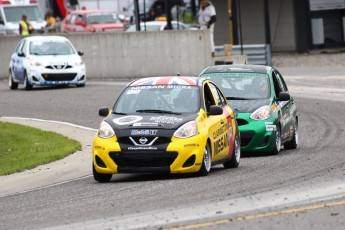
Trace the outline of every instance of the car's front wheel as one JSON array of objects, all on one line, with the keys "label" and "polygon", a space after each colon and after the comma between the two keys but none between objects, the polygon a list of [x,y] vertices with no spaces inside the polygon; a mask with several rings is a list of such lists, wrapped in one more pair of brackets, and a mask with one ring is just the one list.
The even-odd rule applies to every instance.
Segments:
[{"label": "car's front wheel", "polygon": [[271,153],[273,154],[271,155],[278,155],[280,151],[281,147],[281,134],[280,127],[281,126],[277,125],[275,139],[275,144],[274,148]]},{"label": "car's front wheel", "polygon": [[237,133],[234,140],[234,147],[233,154],[230,160],[226,162],[223,164],[225,168],[237,168],[239,166],[241,153],[240,146],[240,138],[238,133]]},{"label": "car's front wheel", "polygon": [[25,90],[31,90],[33,87],[30,83],[28,79],[27,73],[25,71],[24,82],[24,86]]},{"label": "car's front wheel", "polygon": [[111,179],[112,178],[112,174],[106,174],[98,173],[95,168],[94,164],[92,164],[93,174],[93,176],[96,181],[104,183],[105,182],[109,182]]},{"label": "car's front wheel", "polygon": [[298,144],[298,124],[296,121],[296,124],[294,126],[294,130],[293,139],[292,137],[291,141],[288,142],[284,144],[284,148],[287,149],[296,149]]},{"label": "car's front wheel", "polygon": [[9,88],[12,89],[17,89],[18,87],[18,83],[14,82],[13,77],[12,71],[10,69],[9,74]]},{"label": "car's front wheel", "polygon": [[205,147],[204,152],[203,158],[202,165],[198,173],[201,176],[207,176],[209,173],[211,169],[211,152],[210,147],[208,142]]}]

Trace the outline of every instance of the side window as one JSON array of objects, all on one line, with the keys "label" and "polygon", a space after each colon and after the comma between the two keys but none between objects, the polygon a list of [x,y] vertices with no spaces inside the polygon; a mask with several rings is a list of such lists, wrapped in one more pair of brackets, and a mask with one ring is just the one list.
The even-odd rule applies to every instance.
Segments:
[{"label": "side window", "polygon": [[274,72],[272,72],[272,76],[275,92],[276,96],[278,97],[280,92],[284,91],[278,78],[277,77],[276,73]]},{"label": "side window", "polygon": [[226,101],[223,96],[220,92],[220,91],[215,85],[210,83],[209,85],[214,96],[218,105],[224,107],[222,106],[226,105]]},{"label": "side window", "polygon": [[284,91],[287,92],[288,90],[287,86],[281,74],[277,71],[276,70],[276,75],[279,80]]},{"label": "side window", "polygon": [[214,100],[212,92],[208,84],[204,84],[204,90],[203,88],[204,94],[204,100],[205,104],[206,112],[209,112],[211,104],[212,105],[216,105],[215,101]]},{"label": "side window", "polygon": [[26,51],[27,42],[25,41],[24,40],[23,44],[20,49],[20,52],[22,52],[26,54],[25,50]]},{"label": "side window", "polygon": [[0,12],[0,24],[4,24],[3,16],[2,15],[1,10]]},{"label": "side window", "polygon": [[24,40],[22,40],[17,46],[15,50],[16,53],[19,53],[21,49],[24,42]]}]

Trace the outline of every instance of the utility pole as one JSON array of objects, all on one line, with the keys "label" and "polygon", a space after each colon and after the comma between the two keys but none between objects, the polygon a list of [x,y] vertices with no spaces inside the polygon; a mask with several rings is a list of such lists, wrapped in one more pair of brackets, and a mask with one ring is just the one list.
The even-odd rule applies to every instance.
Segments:
[{"label": "utility pole", "polygon": [[140,31],[141,30],[140,25],[140,18],[139,9],[139,5],[138,0],[134,0],[134,8],[135,8],[134,12],[135,10],[134,14],[135,12],[135,17],[136,31]]},{"label": "utility pole", "polygon": [[267,61],[267,65],[271,65],[271,36],[270,25],[269,8],[269,0],[264,0],[264,11],[265,29],[265,38],[266,50],[267,58],[266,56]]}]

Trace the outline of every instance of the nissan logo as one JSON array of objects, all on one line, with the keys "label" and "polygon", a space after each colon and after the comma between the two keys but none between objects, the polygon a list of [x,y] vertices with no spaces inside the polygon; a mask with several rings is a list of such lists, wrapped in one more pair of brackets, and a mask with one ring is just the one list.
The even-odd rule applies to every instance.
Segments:
[{"label": "nissan logo", "polygon": [[139,140],[140,143],[142,144],[146,144],[148,140],[146,137],[141,137]]}]

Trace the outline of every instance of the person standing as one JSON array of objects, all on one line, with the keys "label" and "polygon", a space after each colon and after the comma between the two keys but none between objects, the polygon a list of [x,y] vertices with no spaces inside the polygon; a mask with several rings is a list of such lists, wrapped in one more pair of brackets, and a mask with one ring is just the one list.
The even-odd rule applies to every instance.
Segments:
[{"label": "person standing", "polygon": [[22,17],[19,23],[19,34],[25,36],[27,36],[32,33],[34,29],[33,27],[27,19],[27,16],[26,15],[22,15]]},{"label": "person standing", "polygon": [[215,49],[214,42],[214,27],[216,20],[216,13],[215,8],[211,2],[212,1],[206,0],[201,0],[200,4],[200,8],[198,14],[198,20],[199,28],[201,29],[205,29],[209,30],[211,43],[211,54],[213,58],[214,56]]},{"label": "person standing", "polygon": [[45,16],[46,25],[43,27],[41,28],[43,29],[45,33],[50,32],[56,32],[56,21],[55,19],[50,12],[47,12]]}]

